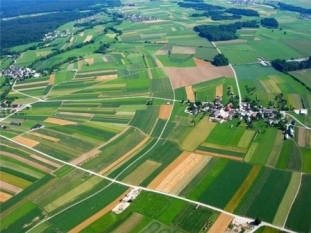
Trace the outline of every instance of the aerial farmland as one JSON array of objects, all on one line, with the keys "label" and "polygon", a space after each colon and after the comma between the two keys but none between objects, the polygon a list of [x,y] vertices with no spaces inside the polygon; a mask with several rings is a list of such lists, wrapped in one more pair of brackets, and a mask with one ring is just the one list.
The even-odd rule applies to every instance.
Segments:
[{"label": "aerial farmland", "polygon": [[[190,232],[197,233],[248,232],[265,233],[272,232],[309,233],[311,228],[311,22],[311,4],[304,0],[268,3],[236,1],[122,1],[106,5],[92,0],[92,6],[79,6],[81,16],[60,23],[56,29],[44,34],[40,40],[9,46],[4,42],[0,59],[1,82],[0,135],[0,232],[73,232],[124,232],[161,233]],[[55,12],[33,12],[39,15],[1,16],[4,22],[50,16]],[[266,26],[263,20],[274,18],[278,23],[277,27]],[[220,30],[230,26],[230,39],[223,39],[229,33]]]}]

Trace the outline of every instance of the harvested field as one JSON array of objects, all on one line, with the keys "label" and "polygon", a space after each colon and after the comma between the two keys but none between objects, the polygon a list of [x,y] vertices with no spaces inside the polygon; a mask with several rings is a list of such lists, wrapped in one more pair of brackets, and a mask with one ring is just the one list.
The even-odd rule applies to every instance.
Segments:
[{"label": "harvested field", "polygon": [[141,148],[150,138],[148,135],[147,137],[138,144],[132,149],[125,154],[121,157],[102,170],[98,173],[100,174],[104,174],[112,169],[128,158]]},{"label": "harvested field", "polygon": [[169,117],[172,109],[172,105],[161,105],[160,107],[159,116],[157,116],[161,119],[167,120]]},{"label": "harvested field", "polygon": [[102,152],[96,148],[82,155],[70,162],[70,163],[75,165],[79,165],[84,162],[84,161],[89,159],[99,154],[100,153]]},{"label": "harvested field", "polygon": [[163,67],[163,65],[159,59],[155,59],[155,61],[158,67]]},{"label": "harvested field", "polygon": [[90,65],[94,63],[94,58],[85,58],[84,61],[87,62],[85,63]]},{"label": "harvested field", "polygon": [[109,75],[97,76],[96,77],[95,81],[109,81],[117,78],[118,75],[116,74],[111,74],[113,75]]},{"label": "harvested field", "polygon": [[79,36],[84,36],[84,31],[82,32],[81,33],[80,31]]},{"label": "harvested field", "polygon": [[261,166],[257,165],[255,165],[250,172],[244,181],[226,206],[225,209],[225,210],[229,212],[233,212],[249,189],[259,173],[261,169]]},{"label": "harvested field", "polygon": [[[202,162],[205,162],[205,165],[210,159],[210,157],[200,154],[191,153],[189,156],[189,152],[183,152],[188,155],[181,163],[176,166],[169,169],[168,170],[169,173],[165,178],[156,188],[156,190],[164,192],[169,193],[177,194],[178,193],[187,185],[190,180],[183,178],[187,178],[189,174],[190,173],[195,169],[200,167],[201,166],[197,166]],[[197,169],[196,174],[201,170]],[[178,190],[175,186],[179,186]],[[165,172],[167,171],[162,171]]]},{"label": "harvested field", "polygon": [[105,62],[108,62],[108,59],[104,56],[102,56],[102,60]]},{"label": "harvested field", "polygon": [[58,112],[58,115],[62,115],[73,116],[78,116],[87,117],[91,118],[94,117],[94,114],[90,113],[82,112]]},{"label": "harvested field", "polygon": [[255,36],[254,41],[260,41],[262,39],[258,37],[256,37]]},{"label": "harvested field", "polygon": [[192,87],[193,86],[186,86],[185,89],[187,97],[187,100],[194,101],[195,101],[195,98],[194,93]]},{"label": "harvested field", "polygon": [[15,193],[16,194],[22,191],[24,189],[22,189],[18,187],[13,185],[1,180],[1,176],[0,178],[0,186],[1,190],[7,191],[11,193]]},{"label": "harvested field", "polygon": [[49,136],[42,134],[34,132],[30,132],[29,134],[37,137],[45,139],[52,142],[58,142],[60,139]]},{"label": "harvested field", "polygon": [[74,233],[79,232],[88,226],[113,209],[120,201],[120,199],[124,198],[124,197],[128,192],[129,194],[130,189],[128,189],[122,194],[118,197],[112,202],[101,210],[95,214],[78,225],[69,231],[69,233]]},{"label": "harvested field", "polygon": [[6,202],[8,200],[12,197],[12,195],[4,192],[0,191],[0,203]]},{"label": "harvested field", "polygon": [[243,134],[237,146],[243,148],[247,148],[249,144],[253,138],[253,137],[255,133],[255,132],[250,130],[246,130]]},{"label": "harvested field", "polygon": [[195,58],[193,58],[194,61],[197,67],[212,67],[214,66],[210,63],[212,62],[208,62],[201,59]]},{"label": "harvested field", "polygon": [[167,50],[163,50],[162,49],[158,50],[155,54],[156,55],[167,55],[169,52],[169,50],[165,49]]},{"label": "harvested field", "polygon": [[214,67],[199,67],[177,68],[164,68],[168,75],[171,81],[173,89],[174,88],[175,89],[180,87],[192,85],[198,83],[205,81],[212,80],[221,77],[225,76],[226,77],[234,77],[234,75],[232,69],[228,66],[220,67],[216,67],[212,66]]},{"label": "harvested field", "polygon": [[172,49],[171,53],[174,54],[195,54],[196,50],[196,48],[194,47],[189,47],[177,46],[173,46]]},{"label": "harvested field", "polygon": [[75,125],[78,123],[74,122],[61,119],[53,118],[50,117],[44,120],[44,122],[60,125]]},{"label": "harvested field", "polygon": [[168,175],[188,157],[192,154],[189,152],[184,152],[170,164],[148,185],[148,188],[152,189],[156,189]]},{"label": "harvested field", "polygon": [[216,95],[214,96],[217,96],[222,97],[223,95],[223,85],[221,84],[222,85],[218,85],[216,88]]},{"label": "harvested field", "polygon": [[151,174],[162,164],[151,160],[147,160],[144,162],[139,166],[124,179],[121,181],[127,183],[134,185],[138,185],[142,182]]},{"label": "harvested field", "polygon": [[57,168],[60,168],[62,165],[59,164],[54,162],[55,161],[51,161],[45,158],[32,154],[33,155],[29,156],[35,159],[50,165]]},{"label": "harvested field", "polygon": [[216,125],[217,124],[208,120],[208,117],[204,117],[196,126],[196,127],[191,130],[191,131],[184,140],[181,145],[181,146],[184,150],[191,151],[195,150],[208,136],[213,129]]},{"label": "harvested field", "polygon": [[307,129],[303,128],[298,128],[298,146],[301,147],[305,147],[306,145]]},{"label": "harvested field", "polygon": [[37,145],[38,144],[40,143],[36,141],[28,138],[26,138],[22,136],[16,136],[18,137],[14,137],[13,140],[16,142],[20,143],[29,147],[33,147]]},{"label": "harvested field", "polygon": [[88,35],[83,42],[84,43],[91,41],[91,40],[93,36],[92,35]]},{"label": "harvested field", "polygon": [[243,159],[242,157],[232,156],[221,154],[210,152],[198,150],[196,150],[195,153],[202,154],[210,156],[215,157],[225,158],[238,161],[242,161]]},{"label": "harvested field", "polygon": [[49,85],[54,85],[55,77],[54,73],[53,75],[52,73],[49,78]]},{"label": "harvested field", "polygon": [[124,59],[121,59],[122,64],[125,64]]},{"label": "harvested field", "polygon": [[176,30],[176,28],[175,27],[171,27],[171,29],[174,33]]},{"label": "harvested field", "polygon": [[1,151],[1,155],[6,156],[12,158],[29,165],[39,169],[40,170],[41,170],[48,173],[52,172],[53,170],[49,168],[35,162],[27,159],[23,157],[7,152],[3,151]]},{"label": "harvested field", "polygon": [[74,40],[74,36],[71,36],[70,41],[71,44]]},{"label": "harvested field", "polygon": [[131,231],[143,218],[144,216],[140,214],[136,213],[133,213],[128,219],[121,224],[118,228],[114,230],[114,233],[122,233]]},{"label": "harvested field", "polygon": [[231,222],[233,220],[233,216],[227,215],[229,214],[221,213],[212,226],[208,231],[208,233],[219,233],[226,232],[226,230],[228,226]]},{"label": "harvested field", "polygon": [[36,82],[24,83],[20,83],[13,86],[16,88],[24,86],[27,86],[35,84],[44,84],[42,85],[47,84],[47,81],[45,80],[43,81]]}]

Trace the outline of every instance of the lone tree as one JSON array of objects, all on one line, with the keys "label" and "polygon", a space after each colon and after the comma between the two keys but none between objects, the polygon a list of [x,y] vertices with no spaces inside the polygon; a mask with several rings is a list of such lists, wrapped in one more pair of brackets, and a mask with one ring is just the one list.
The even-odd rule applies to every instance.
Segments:
[{"label": "lone tree", "polygon": [[216,66],[225,66],[229,64],[229,62],[228,58],[226,58],[223,54],[219,54],[215,56],[213,60],[212,64]]}]

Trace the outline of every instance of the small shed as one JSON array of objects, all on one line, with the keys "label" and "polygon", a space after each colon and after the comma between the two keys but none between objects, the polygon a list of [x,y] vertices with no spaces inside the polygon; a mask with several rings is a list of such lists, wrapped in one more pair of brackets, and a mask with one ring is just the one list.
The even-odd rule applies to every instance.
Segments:
[{"label": "small shed", "polygon": [[12,121],[11,123],[10,121],[10,125],[12,125],[21,126],[21,122]]},{"label": "small shed", "polygon": [[41,124],[37,124],[33,126],[32,125],[31,130],[35,130],[41,128],[43,128],[43,125]]}]

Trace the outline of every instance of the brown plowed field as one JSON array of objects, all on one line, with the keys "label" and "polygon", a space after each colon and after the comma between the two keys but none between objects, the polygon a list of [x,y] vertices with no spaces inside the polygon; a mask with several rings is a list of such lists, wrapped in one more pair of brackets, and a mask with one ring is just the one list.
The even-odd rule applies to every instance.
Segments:
[{"label": "brown plowed field", "polygon": [[193,58],[194,61],[197,67],[212,67],[214,66],[210,63],[212,62],[208,62],[201,59],[195,58]]},{"label": "brown plowed field", "polygon": [[70,121],[61,119],[53,118],[50,117],[45,120],[44,121],[44,122],[60,125],[75,125],[78,123]]},{"label": "brown plowed field", "polygon": [[177,68],[164,68],[168,75],[171,81],[172,86],[174,89],[185,86],[189,86],[198,83],[215,79],[221,77],[225,76],[226,77],[234,77],[234,75],[232,69],[228,66],[220,67],[216,67],[212,66],[214,67],[199,67]]},{"label": "brown plowed field", "polygon": [[22,136],[17,136],[12,139],[17,142],[27,146],[32,147],[37,146],[35,145],[39,144],[39,142],[28,138],[26,138]]},{"label": "brown plowed field", "polygon": [[160,107],[159,116],[157,116],[161,119],[164,119],[165,120],[169,118],[172,108],[172,105],[161,105]]},{"label": "brown plowed field", "polygon": [[211,233],[224,233],[226,230],[228,226],[231,222],[233,220],[233,216],[227,215],[229,214],[221,213],[210,229],[206,232]]},{"label": "brown plowed field", "polygon": [[306,142],[307,130],[304,128],[298,128],[298,143],[299,147],[304,147],[306,146]]},{"label": "brown plowed field", "polygon": [[78,225],[69,231],[69,233],[74,233],[79,232],[101,217],[113,209],[120,201],[120,199],[124,198],[127,193],[129,193],[130,189],[127,189],[123,194],[118,197],[112,202],[107,206],[105,207],[101,210],[95,214]]},{"label": "brown plowed field", "polygon": [[88,58],[84,59],[86,63],[90,65],[94,63],[94,58]]},{"label": "brown plowed field", "polygon": [[18,193],[22,191],[24,189],[22,189],[18,187],[8,183],[1,180],[0,181],[0,188],[3,190],[9,191],[9,192],[17,194]]},{"label": "brown plowed field", "polygon": [[49,78],[49,85],[54,85],[55,77],[54,73],[53,75],[52,73]]},{"label": "brown plowed field", "polygon": [[12,197],[12,195],[4,192],[0,191],[0,202],[2,202],[2,203],[8,200]]},{"label": "brown plowed field", "polygon": [[187,100],[194,101],[195,99],[194,93],[192,87],[193,86],[186,86],[185,89],[187,97]]}]

